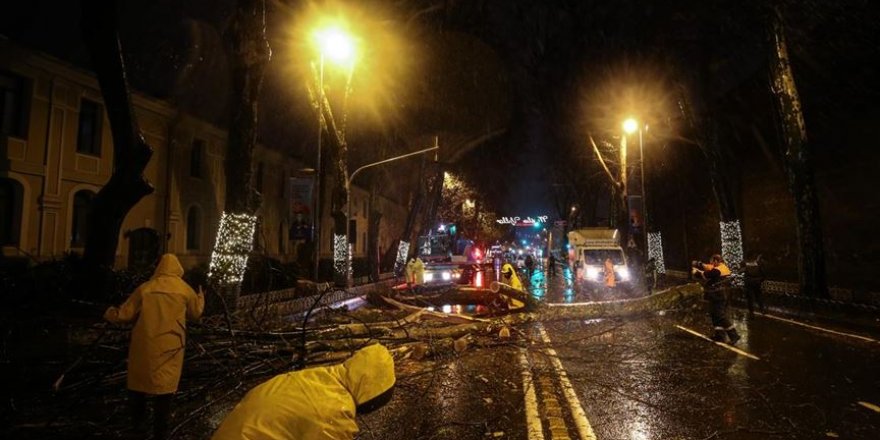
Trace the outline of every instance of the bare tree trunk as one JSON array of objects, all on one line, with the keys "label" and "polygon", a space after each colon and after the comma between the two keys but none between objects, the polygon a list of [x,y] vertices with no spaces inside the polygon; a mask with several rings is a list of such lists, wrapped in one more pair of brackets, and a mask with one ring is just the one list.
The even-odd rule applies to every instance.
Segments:
[{"label": "bare tree trunk", "polygon": [[804,295],[828,298],[829,294],[827,286],[823,240],[820,218],[820,210],[813,171],[811,148],[807,136],[801,103],[790,63],[780,10],[776,9],[772,11],[770,26],[772,40],[770,58],[771,89],[776,100],[777,110],[781,121],[784,146],[784,166],[790,190],[795,202],[796,224],[799,252],[799,282],[801,291]]},{"label": "bare tree trunk", "polygon": [[410,206],[402,234],[397,247],[397,256],[395,263],[394,271],[396,275],[400,275],[404,269],[415,231],[416,227],[427,189],[425,178],[427,163],[427,159],[422,156],[417,183],[418,187]]},{"label": "bare tree trunk", "polygon": [[[86,266],[98,276],[92,280],[106,280],[105,274],[113,267],[121,228],[125,217],[137,202],[155,190],[143,173],[152,155],[152,149],[146,143],[134,115],[118,33],[117,1],[110,4],[93,0],[84,0],[82,4],[83,34],[97,74],[108,116],[113,140],[114,171],[109,180],[98,193],[91,206],[84,255]],[[104,291],[106,286],[103,281],[99,287],[91,291]]]},{"label": "bare tree trunk", "polygon": [[433,228],[436,221],[437,211],[441,203],[444,181],[444,166],[439,162],[434,162],[434,176],[431,182],[430,193],[428,196],[425,218],[423,220],[423,233],[426,233]]},{"label": "bare tree trunk", "polygon": [[248,258],[253,246],[254,231],[257,223],[256,213],[260,204],[260,199],[253,186],[253,155],[256,144],[256,134],[258,118],[258,101],[265,68],[272,56],[265,33],[265,0],[238,0],[226,38],[230,53],[231,75],[232,82],[227,147],[225,159],[225,204],[212,256],[210,275],[211,284],[217,291],[216,298],[225,304],[214,303],[211,307],[216,311],[218,306],[224,306],[228,310],[234,310]]},{"label": "bare tree trunk", "polygon": [[[378,282],[380,273],[380,261],[379,234],[382,212],[378,209],[379,195],[379,186],[381,179],[379,173],[374,173],[371,179],[369,197],[369,212],[367,222],[367,234],[368,238],[367,249],[367,260],[370,280]],[[381,156],[384,156],[386,151],[383,145]]]}]

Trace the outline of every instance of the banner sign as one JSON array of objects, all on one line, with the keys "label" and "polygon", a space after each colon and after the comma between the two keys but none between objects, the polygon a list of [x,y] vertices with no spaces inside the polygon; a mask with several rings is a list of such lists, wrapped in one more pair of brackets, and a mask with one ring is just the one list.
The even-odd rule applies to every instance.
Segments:
[{"label": "banner sign", "polygon": [[289,236],[289,240],[295,240],[308,239],[311,235],[312,211],[313,197],[312,195],[314,182],[312,178],[307,178],[295,177],[289,179],[288,203],[289,209],[288,218],[290,223]]},{"label": "banner sign", "polygon": [[544,216],[530,217],[523,218],[519,217],[504,217],[495,220],[498,224],[505,225],[505,224],[515,226],[521,227],[528,226],[533,226],[537,223],[546,223],[549,217],[545,215]]}]

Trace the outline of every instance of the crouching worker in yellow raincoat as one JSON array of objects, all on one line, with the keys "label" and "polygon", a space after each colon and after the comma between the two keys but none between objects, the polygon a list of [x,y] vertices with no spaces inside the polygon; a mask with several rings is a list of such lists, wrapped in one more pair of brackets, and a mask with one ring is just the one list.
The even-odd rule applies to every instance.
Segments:
[{"label": "crouching worker in yellow raincoat", "polygon": [[318,367],[279,375],[251,389],[225,419],[213,436],[211,440],[270,440],[353,439],[359,430],[354,416],[372,411],[382,406],[390,400],[395,382],[393,358],[385,347],[377,344],[363,348],[342,364],[324,367]]},{"label": "crouching worker in yellow raincoat", "polygon": [[184,357],[186,319],[196,320],[200,317],[204,308],[204,295],[200,287],[198,295],[181,277],[184,272],[177,258],[172,254],[164,254],[161,259],[152,277],[137,288],[121,306],[108,308],[103,317],[111,323],[125,323],[134,321],[128,357],[127,386],[131,393],[130,399],[133,421],[137,429],[142,428],[146,415],[146,395],[154,395],[154,439],[166,439],[171,412],[170,407],[172,394],[177,390],[181,374]]}]

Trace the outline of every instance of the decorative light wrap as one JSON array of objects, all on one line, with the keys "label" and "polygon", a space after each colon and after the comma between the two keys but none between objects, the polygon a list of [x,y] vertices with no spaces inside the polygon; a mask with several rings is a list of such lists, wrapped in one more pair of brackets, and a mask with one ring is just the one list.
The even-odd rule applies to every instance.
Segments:
[{"label": "decorative light wrap", "polygon": [[657,273],[664,274],[666,273],[665,263],[664,261],[661,232],[648,232],[648,254],[649,258],[653,258],[655,263],[655,269]]},{"label": "decorative light wrap", "polygon": [[406,264],[410,245],[408,241],[401,240],[398,247],[396,260],[395,261],[395,273],[402,273]]},{"label": "decorative light wrap", "polygon": [[741,228],[739,220],[733,220],[728,222],[720,222],[721,245],[722,257],[732,272],[732,284],[735,286],[743,286],[743,280],[742,267],[744,258]]},{"label": "decorative light wrap", "polygon": [[334,234],[334,269],[337,274],[343,274],[347,277],[351,268],[350,261],[350,248],[348,245],[346,235]]},{"label": "decorative light wrap", "polygon": [[257,222],[257,216],[248,214],[237,214],[222,212],[220,223],[210,263],[208,277],[220,285],[237,284],[241,282],[246,269],[248,258],[253,246],[254,233]]}]

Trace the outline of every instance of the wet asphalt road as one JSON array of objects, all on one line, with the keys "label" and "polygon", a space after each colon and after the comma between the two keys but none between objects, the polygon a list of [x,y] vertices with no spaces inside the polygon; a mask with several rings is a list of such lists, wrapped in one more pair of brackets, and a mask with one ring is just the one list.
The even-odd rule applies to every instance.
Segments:
[{"label": "wet asphalt road", "polygon": [[[362,439],[423,438],[430,439],[543,438],[547,439],[584,438],[583,422],[579,427],[579,408],[597,439],[815,439],[819,438],[880,439],[880,413],[858,402],[880,405],[880,343],[820,331],[761,316],[749,317],[742,310],[732,309],[732,316],[743,338],[736,346],[761,359],[753,360],[674,327],[678,325],[703,333],[709,332],[708,318],[700,307],[687,310],[662,312],[646,317],[618,320],[576,320],[532,324],[523,331],[530,342],[470,349],[409,374],[407,364],[402,363],[395,400],[380,411],[361,418]],[[595,295],[574,289],[564,276],[557,276],[543,293],[549,301],[564,302]],[[528,436],[530,390],[534,398],[532,426],[540,426],[541,433]],[[567,377],[576,399],[566,396],[563,376]],[[846,330],[845,326],[824,323],[823,328]],[[548,348],[558,352],[558,369]],[[526,352],[527,368],[522,367],[520,354]],[[528,371],[533,381],[524,383],[523,371]],[[543,284],[538,274],[532,284]],[[550,343],[540,335],[542,326]],[[878,334],[860,333],[878,339]]]}]

